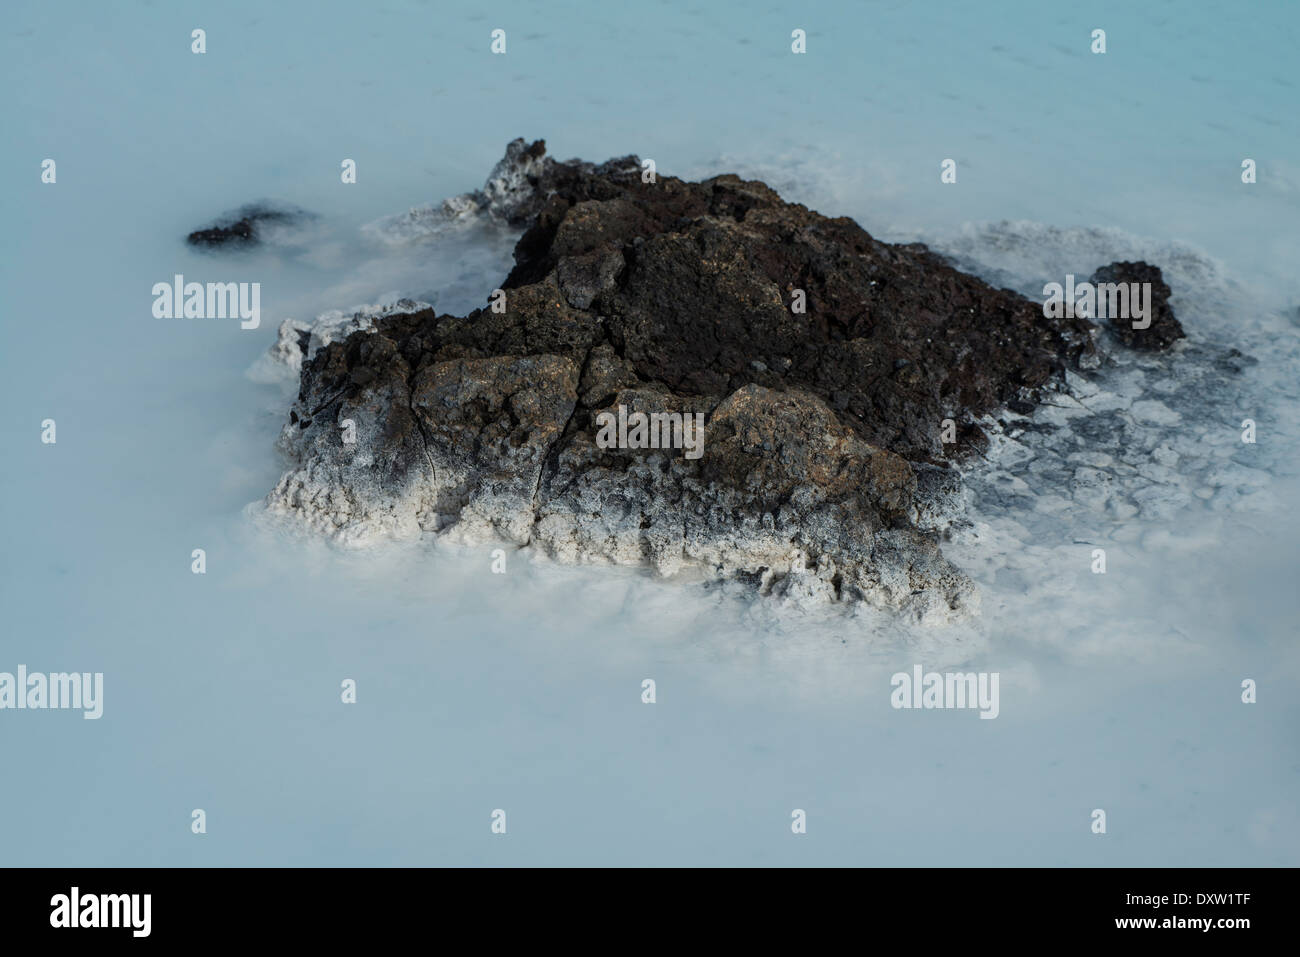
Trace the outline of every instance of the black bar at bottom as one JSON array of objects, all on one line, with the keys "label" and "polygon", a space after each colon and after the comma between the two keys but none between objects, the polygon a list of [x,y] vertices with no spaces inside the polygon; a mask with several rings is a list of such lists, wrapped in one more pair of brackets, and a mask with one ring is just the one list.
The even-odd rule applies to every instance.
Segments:
[{"label": "black bar at bottom", "polygon": [[817,937],[843,930],[860,940],[995,941],[1109,938],[1149,942],[1207,940],[1219,945],[1286,934],[1296,881],[1294,870],[1286,869],[975,869],[677,870],[552,871],[477,869],[0,869],[0,925],[9,944],[22,940],[142,943],[285,941],[296,944],[401,941],[415,931],[437,927],[468,930],[495,940],[518,933],[537,945],[556,932],[569,939],[620,933],[629,944],[685,940],[675,932],[725,936],[733,945],[751,936],[770,944],[775,922]]}]

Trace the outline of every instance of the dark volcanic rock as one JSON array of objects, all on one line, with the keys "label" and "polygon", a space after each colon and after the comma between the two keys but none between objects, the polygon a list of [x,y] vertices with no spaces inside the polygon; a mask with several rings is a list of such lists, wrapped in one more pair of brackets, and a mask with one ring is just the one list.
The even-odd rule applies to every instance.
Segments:
[{"label": "dark volcanic rock", "polygon": [[1116,262],[1096,270],[1090,280],[1095,285],[1105,283],[1150,284],[1150,325],[1142,330],[1133,328],[1134,320],[1128,317],[1110,316],[1108,322],[1113,332],[1129,347],[1144,350],[1161,350],[1167,348],[1177,340],[1185,337],[1185,333],[1168,303],[1172,291],[1164,281],[1160,268],[1143,262]]},{"label": "dark volcanic rock", "polygon": [[219,218],[209,227],[191,232],[187,237],[187,242],[191,245],[208,248],[240,248],[253,246],[261,241],[265,228],[269,224],[292,224],[302,220],[308,215],[298,208],[268,203],[254,203]]},{"label": "dark volcanic rock", "polygon": [[[1045,319],[1042,305],[959,272],[923,246],[879,243],[849,218],[829,218],[781,198],[765,184],[726,174],[695,184],[664,176],[645,183],[636,156],[597,165],[550,160],[541,144],[516,140],[489,180],[493,208],[526,227],[505,283],[505,311],[483,308],[463,317],[420,311],[376,319],[372,329],[322,346],[302,367],[301,389],[281,444],[297,463],[268,497],[271,508],[299,515],[345,540],[439,531],[472,542],[502,538],[571,562],[646,563],[666,574],[686,572],[759,581],[765,591],[797,597],[861,600],[939,620],[968,611],[977,597],[969,580],[945,561],[930,529],[943,523],[934,503],[960,494],[946,460],[982,446],[977,418],[1007,404],[1029,410],[1094,348],[1095,326],[1081,318]],[[690,458],[682,449],[602,447],[600,414],[617,413],[701,413],[706,423],[702,455]]]}]

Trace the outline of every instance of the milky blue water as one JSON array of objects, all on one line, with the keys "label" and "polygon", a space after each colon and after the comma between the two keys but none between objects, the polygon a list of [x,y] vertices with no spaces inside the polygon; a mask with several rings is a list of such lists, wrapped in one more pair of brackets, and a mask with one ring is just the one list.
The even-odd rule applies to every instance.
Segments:
[{"label": "milky blue water", "polygon": [[[0,20],[5,87],[0,372],[0,670],[104,672],[104,717],[61,711],[0,711],[0,864],[892,864],[1300,864],[1296,470],[1300,433],[1294,278],[1300,201],[1295,4],[534,4],[117,4],[14,2]],[[512,137],[545,137],[553,154],[597,160],[634,151],[677,176],[741,171],[887,239],[926,239],[1028,286],[1099,265],[1108,249],[1192,250],[1175,303],[1193,341],[1239,347],[1261,361],[1220,405],[1178,407],[1181,430],[1205,426],[1221,442],[1247,414],[1262,422],[1259,445],[1237,450],[1216,494],[1167,517],[1094,518],[1072,507],[1067,534],[984,502],[978,519],[993,531],[952,551],[986,593],[979,622],[949,629],[912,629],[874,615],[824,616],[613,570],[561,569],[512,553],[506,575],[492,575],[490,552],[420,544],[349,553],[258,521],[256,505],[285,468],[273,451],[290,388],[252,374],[282,319],[422,292],[450,311],[476,306],[508,270],[512,236],[476,233],[391,254],[361,242],[361,224],[477,187]],[[321,216],[302,244],[225,257],[191,251],[181,238],[223,211],[265,196],[295,203]],[[889,675],[917,664],[1001,673],[1001,715],[891,709]],[[261,282],[262,326],[154,319],[150,287],[179,273],[195,281]],[[1072,536],[1107,535],[1113,569],[1092,576]],[[1074,232],[1047,243],[1033,225],[1114,229],[1085,242]],[[1107,54],[1088,52],[1093,28],[1107,30]],[[808,54],[790,53],[792,29],[807,30]],[[342,159],[357,161],[357,184],[339,183]],[[488,51],[496,27],[508,32],[504,57]],[[206,549],[207,574],[191,574],[192,549]],[[938,181],[945,158],[957,160],[957,184]],[[790,833],[794,808],[808,812],[807,834]],[[1242,159],[1257,161],[1258,183],[1241,183]],[[192,29],[206,29],[207,53],[191,54]],[[657,704],[641,703],[642,679],[657,681]],[[357,704],[339,701],[344,678],[357,681]],[[1240,702],[1245,678],[1258,681],[1258,703]],[[57,183],[40,182],[43,159],[57,160]],[[42,420],[57,421],[57,443],[41,443]],[[1089,830],[1095,808],[1107,811],[1107,834]],[[496,808],[507,811],[507,834],[489,830]],[[199,807],[208,832],[190,832]]]}]

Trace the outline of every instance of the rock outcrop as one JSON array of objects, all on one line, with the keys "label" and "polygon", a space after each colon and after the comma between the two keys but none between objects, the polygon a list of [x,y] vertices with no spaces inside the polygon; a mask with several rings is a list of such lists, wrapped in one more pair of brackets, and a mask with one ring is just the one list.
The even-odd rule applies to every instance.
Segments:
[{"label": "rock outcrop", "polygon": [[293,225],[312,217],[307,212],[289,205],[264,201],[246,205],[235,211],[219,217],[210,226],[191,232],[187,237],[187,242],[191,245],[203,248],[246,248],[256,246],[261,242],[268,227]]},{"label": "rock outcrop", "polygon": [[1158,267],[1142,262],[1115,262],[1096,271],[1090,281],[1094,284],[1149,284],[1150,292],[1148,324],[1145,328],[1134,328],[1134,320],[1128,315],[1107,317],[1110,328],[1128,347],[1141,350],[1154,351],[1166,349],[1177,340],[1185,337],[1185,333],[1168,302],[1171,290]]},{"label": "rock outcrop", "polygon": [[[667,576],[744,578],[765,592],[799,600],[863,601],[933,621],[964,615],[978,602],[975,588],[939,551],[940,533],[961,486],[947,463],[983,447],[977,418],[1007,404],[1029,409],[1083,360],[1094,362],[1096,328],[1084,318],[1045,319],[1042,305],[958,271],[923,246],[879,243],[849,218],[830,218],[782,199],[763,183],[725,175],[697,183],[644,175],[636,156],[596,164],[552,161],[541,144],[516,140],[482,192],[458,200],[524,227],[502,298],[466,316],[436,315],[431,308],[356,317],[356,332],[313,337],[310,328],[283,329],[279,349],[301,364],[301,388],[280,443],[294,464],[267,499],[272,511],[294,514],[345,541],[436,533],[467,542],[508,541],[566,562],[644,564]],[[680,427],[698,413],[705,423],[701,455],[689,455]],[[645,415],[651,439],[633,427]]]}]

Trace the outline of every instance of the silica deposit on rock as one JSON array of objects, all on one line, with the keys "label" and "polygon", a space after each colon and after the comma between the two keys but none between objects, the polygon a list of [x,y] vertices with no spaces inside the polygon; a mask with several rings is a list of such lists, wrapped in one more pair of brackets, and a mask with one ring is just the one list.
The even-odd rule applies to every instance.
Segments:
[{"label": "silica deposit on rock", "polygon": [[[320,330],[286,323],[275,351],[280,360],[301,371],[300,390],[279,443],[294,464],[267,498],[270,511],[295,516],[346,543],[433,533],[466,543],[509,542],[564,562],[646,565],[666,576],[751,580],[763,593],[799,600],[860,601],[937,623],[971,613],[979,603],[973,583],[941,555],[939,543],[959,504],[960,479],[949,463],[979,452],[986,440],[977,420],[1006,406],[1025,412],[1063,384],[1067,370],[1096,366],[1098,328],[1082,317],[1047,318],[1041,304],[956,270],[924,246],[879,243],[849,218],[830,218],[783,200],[765,184],[726,174],[698,183],[644,175],[636,156],[594,164],[548,158],[543,142],[514,141],[482,190],[392,220],[402,233],[435,233],[465,217],[487,217],[525,229],[495,303],[464,316],[439,315],[415,302],[327,319]],[[693,458],[671,442],[597,440],[603,422],[665,423],[704,415],[703,453]],[[1180,336],[1157,268],[1126,262],[1115,267],[1155,281],[1160,323],[1139,345],[1156,349]]]}]

